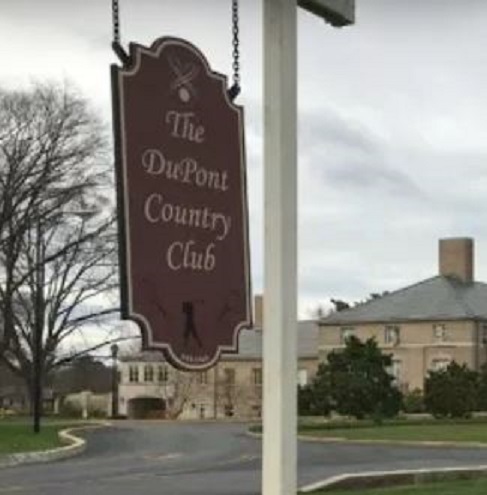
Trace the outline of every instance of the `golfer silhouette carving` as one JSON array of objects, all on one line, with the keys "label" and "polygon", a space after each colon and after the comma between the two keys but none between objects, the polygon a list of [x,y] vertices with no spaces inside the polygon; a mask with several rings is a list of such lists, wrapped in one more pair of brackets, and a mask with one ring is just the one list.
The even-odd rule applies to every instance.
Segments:
[{"label": "golfer silhouette carving", "polygon": [[184,301],[182,304],[182,310],[184,317],[184,347],[188,347],[190,338],[193,338],[197,343],[200,348],[204,347],[198,334],[195,322],[194,302],[190,301]]}]

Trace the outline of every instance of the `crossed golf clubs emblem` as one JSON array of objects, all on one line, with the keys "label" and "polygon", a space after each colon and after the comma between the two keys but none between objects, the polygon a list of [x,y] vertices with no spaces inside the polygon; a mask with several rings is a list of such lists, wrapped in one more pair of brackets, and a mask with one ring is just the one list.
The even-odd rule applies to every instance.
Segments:
[{"label": "crossed golf clubs emblem", "polygon": [[189,102],[192,97],[195,97],[196,93],[196,89],[192,83],[192,82],[198,75],[200,71],[199,67],[192,63],[184,63],[176,57],[169,55],[168,60],[169,64],[176,77],[176,78],[171,85],[171,91],[177,91],[180,99],[185,103]]}]

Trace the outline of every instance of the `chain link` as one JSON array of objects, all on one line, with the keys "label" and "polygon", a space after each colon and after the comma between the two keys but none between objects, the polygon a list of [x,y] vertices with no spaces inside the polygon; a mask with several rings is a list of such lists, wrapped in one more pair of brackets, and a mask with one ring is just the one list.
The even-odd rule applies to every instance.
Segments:
[{"label": "chain link", "polygon": [[[240,90],[241,75],[240,74],[240,54],[239,21],[239,5],[238,0],[232,0],[232,32],[233,38],[232,43],[233,49],[232,53],[233,61],[232,65],[233,71],[233,82],[234,88],[238,93]],[[121,38],[120,31],[120,17],[119,0],[112,0],[112,14],[113,36],[113,42],[118,45],[120,45]]]},{"label": "chain link", "polygon": [[233,83],[236,88],[240,89],[240,50],[239,27],[239,7],[238,0],[232,0],[232,24],[233,42],[232,40],[233,50],[232,54],[233,58]]},{"label": "chain link", "polygon": [[112,13],[113,35],[113,42],[119,45],[120,43],[120,24],[119,5],[119,1],[117,0],[112,0]]}]

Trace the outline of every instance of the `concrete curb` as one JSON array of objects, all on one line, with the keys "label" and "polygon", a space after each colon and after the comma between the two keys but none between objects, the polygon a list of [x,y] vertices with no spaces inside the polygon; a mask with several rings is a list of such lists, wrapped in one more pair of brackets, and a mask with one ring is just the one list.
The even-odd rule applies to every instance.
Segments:
[{"label": "concrete curb", "polygon": [[299,435],[298,438],[303,441],[329,443],[347,443],[354,444],[377,445],[412,446],[437,447],[450,448],[450,447],[461,448],[487,448],[487,442],[465,442],[443,441],[424,441],[394,440],[375,440],[353,439],[349,439],[342,437],[317,437],[309,435]]},{"label": "concrete curb", "polygon": [[[375,488],[399,485],[413,485],[438,481],[449,481],[465,479],[473,479],[487,475],[487,465],[476,466],[428,469],[365,472],[361,473],[346,473],[328,478],[318,482],[301,487],[298,493],[311,493],[318,490],[351,489],[358,489]],[[487,443],[471,442],[411,441],[365,440],[353,440],[337,437],[315,437],[299,434],[298,439],[304,441],[323,443],[383,444],[399,446],[420,446],[446,448],[451,447],[462,448],[487,448]],[[258,439],[262,437],[261,433],[247,431],[247,436]]]},{"label": "concrete curb", "polygon": [[98,428],[111,425],[108,423],[98,423],[73,427],[63,430],[58,433],[60,439],[62,443],[68,443],[68,445],[48,450],[31,452],[17,453],[0,456],[0,469],[27,464],[33,464],[51,462],[69,458],[76,456],[84,452],[86,448],[86,440],[76,436],[72,432],[94,428]]},{"label": "concrete curb", "polygon": [[480,466],[428,469],[404,470],[377,472],[351,473],[346,473],[329,478],[300,488],[300,493],[311,493],[317,490],[330,490],[341,489],[346,490],[374,488],[401,485],[415,485],[432,482],[449,481],[478,478],[487,475],[487,465]]},{"label": "concrete curb", "polygon": [[[384,445],[403,446],[407,447],[409,446],[428,447],[449,448],[453,447],[458,448],[483,448],[487,449],[487,443],[477,442],[463,442],[441,441],[429,441],[385,440],[371,440],[349,439],[341,437],[317,437],[309,435],[298,435],[298,440],[303,441],[319,443],[342,443],[370,445]],[[262,433],[254,432],[247,430],[246,435],[253,438],[262,438]]]},{"label": "concrete curb", "polygon": [[257,439],[261,439],[262,437],[262,433],[253,432],[249,430],[247,430],[246,433],[246,435],[252,438]]}]

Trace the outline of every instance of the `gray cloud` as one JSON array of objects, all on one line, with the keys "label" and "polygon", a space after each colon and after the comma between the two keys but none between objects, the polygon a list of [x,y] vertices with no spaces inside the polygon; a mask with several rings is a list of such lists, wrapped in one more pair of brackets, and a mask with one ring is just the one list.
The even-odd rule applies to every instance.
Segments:
[{"label": "gray cloud", "polygon": [[342,118],[329,109],[322,109],[321,113],[313,112],[302,112],[300,116],[300,162],[308,169],[308,173],[322,181],[325,188],[341,188],[346,194],[351,190],[354,194],[368,191],[375,194],[379,191],[387,195],[413,196],[416,200],[423,195],[422,190],[408,174],[394,167],[394,163],[389,163],[387,157],[390,148],[386,141],[369,129],[348,119]]},{"label": "gray cloud", "polygon": [[[486,4],[485,0],[357,0],[357,25],[337,31],[304,11],[299,14],[299,99],[300,105],[299,208],[300,308],[335,296],[353,300],[365,297],[370,292],[393,289],[437,273],[437,239],[446,236],[470,235],[477,239],[477,278],[487,280],[487,213],[485,208],[487,193],[487,55]],[[58,0],[0,0],[0,46],[4,47],[0,80],[14,86],[31,77],[72,78],[109,116],[108,66],[113,60],[109,45],[111,35],[110,2]],[[162,35],[185,36],[203,49],[215,69],[227,73],[232,72],[228,1],[184,0],[174,4],[157,0],[121,0],[123,39],[148,43]],[[242,0],[241,39],[243,92],[238,101],[246,106],[251,240],[254,288],[261,289],[263,277],[262,119],[262,52],[261,1]]]}]

